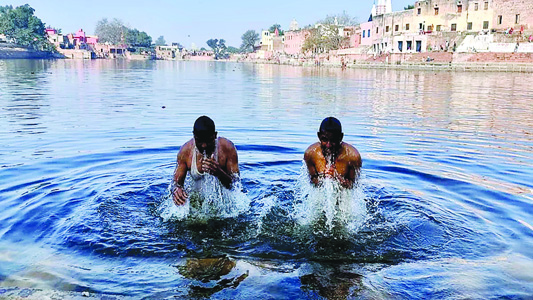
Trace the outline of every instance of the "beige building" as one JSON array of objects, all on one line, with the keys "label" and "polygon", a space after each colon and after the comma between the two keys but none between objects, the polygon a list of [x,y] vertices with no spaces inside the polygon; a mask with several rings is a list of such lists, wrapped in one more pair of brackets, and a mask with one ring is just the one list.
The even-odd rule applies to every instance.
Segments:
[{"label": "beige building", "polygon": [[426,52],[428,37],[424,30],[418,30],[418,22],[424,23],[415,14],[415,10],[411,9],[402,11],[379,15],[374,16],[372,32],[374,36],[372,48],[372,52],[376,54],[393,53],[403,53]]},{"label": "beige building", "polygon": [[156,55],[156,59],[169,60],[183,59],[182,58],[182,54],[180,50],[180,47],[176,45],[177,46],[157,46],[155,49]]},{"label": "beige building", "polygon": [[[421,0],[414,3],[414,9],[388,13],[376,14],[372,21],[372,50],[373,54],[395,53],[424,52],[428,50],[437,50],[452,51],[467,36],[469,43],[473,43],[471,49],[478,39],[471,37],[469,33],[476,35],[489,35],[493,33],[515,33],[519,32],[524,35],[533,34],[533,0]],[[485,39],[485,49],[493,37]]]},{"label": "beige building", "polygon": [[494,12],[492,23],[494,28],[499,31],[511,28],[515,30],[521,30],[523,27],[525,32],[532,34],[533,32],[533,1],[529,0],[493,0],[492,3],[493,12]]}]

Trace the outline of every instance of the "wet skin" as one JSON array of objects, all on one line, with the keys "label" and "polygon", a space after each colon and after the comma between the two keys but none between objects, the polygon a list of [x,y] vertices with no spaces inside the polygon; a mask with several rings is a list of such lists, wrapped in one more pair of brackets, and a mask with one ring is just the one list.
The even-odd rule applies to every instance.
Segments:
[{"label": "wet skin", "polygon": [[227,139],[222,137],[218,139],[218,152],[217,154],[218,160],[214,160],[216,147],[217,133],[213,134],[207,135],[194,135],[194,138],[190,140],[181,147],[177,159],[177,166],[174,173],[172,194],[174,203],[179,206],[185,204],[188,196],[183,187],[187,172],[191,170],[193,151],[199,150],[196,156],[196,165],[200,173],[208,173],[218,178],[223,186],[229,189],[232,187],[233,180],[239,175],[238,161],[238,157],[236,149],[233,143]]},{"label": "wet skin", "polygon": [[342,142],[343,137],[343,133],[335,133],[324,131],[316,133],[320,141],[309,146],[304,155],[304,159],[306,163],[310,177],[311,182],[316,186],[320,185],[324,178],[332,178],[338,181],[343,187],[350,188],[353,186],[362,164],[361,156],[356,148],[347,143]]}]

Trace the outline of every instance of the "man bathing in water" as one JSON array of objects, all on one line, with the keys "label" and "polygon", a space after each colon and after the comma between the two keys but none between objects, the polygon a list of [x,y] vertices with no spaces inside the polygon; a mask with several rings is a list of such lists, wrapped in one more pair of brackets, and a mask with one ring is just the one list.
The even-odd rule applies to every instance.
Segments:
[{"label": "man bathing in water", "polygon": [[206,116],[201,116],[195,122],[193,128],[193,138],[184,144],[180,149],[177,159],[177,166],[174,173],[172,193],[174,203],[179,206],[185,204],[188,196],[183,187],[187,172],[191,172],[189,173],[195,184],[201,184],[206,174],[210,174],[216,177],[225,188],[231,189],[234,179],[239,173],[237,152],[233,143],[229,140],[222,137],[218,137],[213,120]]},{"label": "man bathing in water", "polygon": [[333,117],[327,117],[322,122],[318,133],[319,142],[315,143],[308,147],[304,155],[304,159],[306,163],[310,177],[312,183],[317,186],[326,178],[332,178],[338,181],[344,188],[352,188],[362,164],[361,156],[355,147],[342,141],[343,137],[342,128],[340,121]]}]

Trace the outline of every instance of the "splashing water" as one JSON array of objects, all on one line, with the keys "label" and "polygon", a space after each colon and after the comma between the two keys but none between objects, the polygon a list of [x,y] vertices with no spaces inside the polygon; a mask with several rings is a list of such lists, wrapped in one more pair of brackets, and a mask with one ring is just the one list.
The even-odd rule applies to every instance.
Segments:
[{"label": "splashing water", "polygon": [[211,218],[228,218],[235,217],[249,209],[250,204],[250,200],[243,192],[242,186],[239,178],[235,178],[232,189],[225,188],[215,176],[206,173],[201,180],[195,181],[188,176],[185,183],[185,191],[189,196],[185,204],[180,206],[175,205],[172,198],[171,189],[171,185],[169,185],[168,191],[158,209],[159,215],[165,222],[171,220],[182,220],[188,217],[200,221],[204,221]]},{"label": "splashing water", "polygon": [[363,189],[360,180],[350,189],[342,187],[339,182],[330,178],[325,178],[320,185],[315,187],[309,180],[309,174],[305,163],[303,163],[298,180],[297,189],[299,190],[295,199],[295,205],[293,215],[294,219],[302,226],[309,225],[318,224],[323,220],[327,231],[331,231],[334,227],[339,226],[343,227],[353,233],[358,231],[368,218],[367,211]]}]

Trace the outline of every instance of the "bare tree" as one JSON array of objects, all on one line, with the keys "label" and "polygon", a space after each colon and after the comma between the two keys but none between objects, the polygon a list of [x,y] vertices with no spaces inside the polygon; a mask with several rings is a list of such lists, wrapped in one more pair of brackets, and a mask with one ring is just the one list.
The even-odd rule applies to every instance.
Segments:
[{"label": "bare tree", "polygon": [[128,31],[128,29],[121,20],[115,18],[109,22],[107,18],[103,18],[97,22],[95,33],[99,38],[100,42],[107,42],[111,44],[124,44],[126,35]]}]

